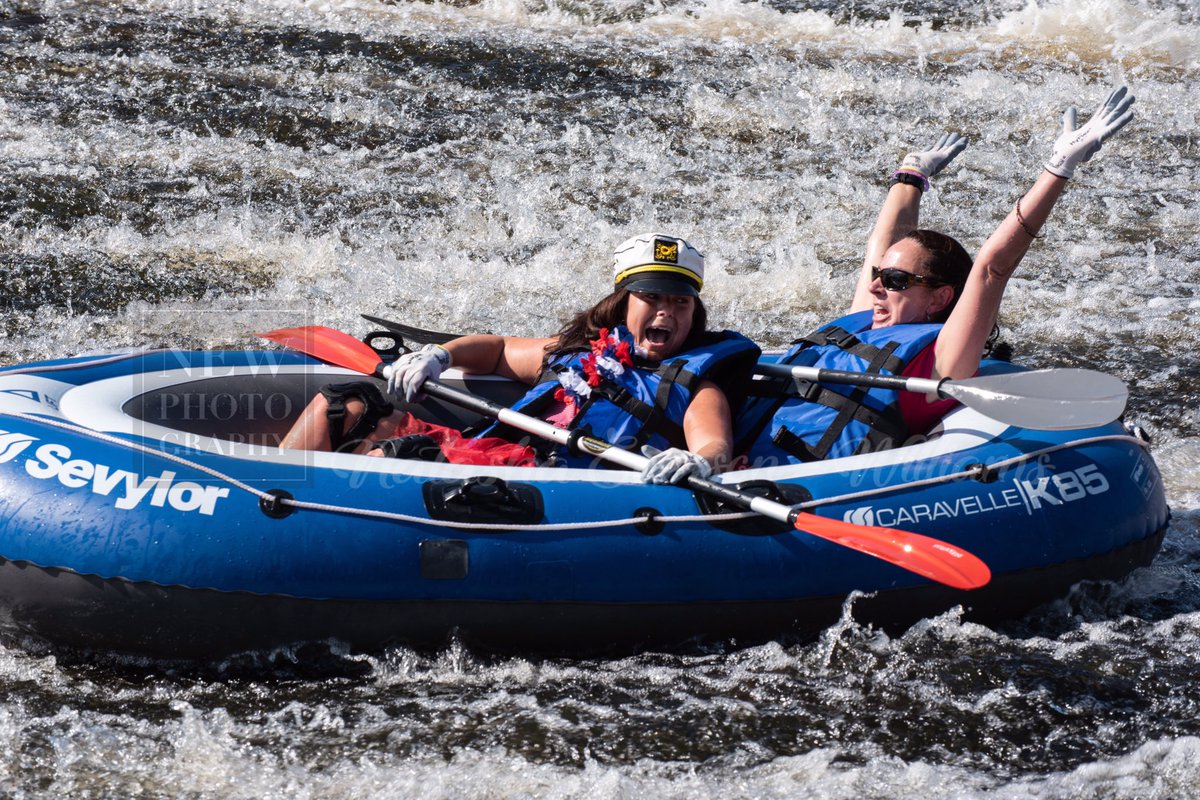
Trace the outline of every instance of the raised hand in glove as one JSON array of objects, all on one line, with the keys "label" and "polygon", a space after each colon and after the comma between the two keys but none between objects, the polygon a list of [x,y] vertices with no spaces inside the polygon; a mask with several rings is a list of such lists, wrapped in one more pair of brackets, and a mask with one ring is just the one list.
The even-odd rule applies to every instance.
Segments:
[{"label": "raised hand in glove", "polygon": [[642,453],[650,457],[641,474],[642,480],[647,483],[662,484],[676,484],[692,475],[702,478],[708,478],[712,473],[712,466],[703,456],[678,448],[671,448],[661,452],[646,445]]},{"label": "raised hand in glove", "polygon": [[894,177],[906,174],[913,176],[920,182],[922,191],[929,190],[929,180],[943,169],[967,146],[968,140],[960,134],[951,132],[942,135],[935,145],[927,150],[912,152],[905,156]]},{"label": "raised hand in glove", "polygon": [[1100,148],[1102,143],[1119,130],[1133,118],[1131,107],[1135,100],[1134,96],[1128,93],[1127,87],[1122,86],[1112,91],[1088,121],[1080,127],[1076,127],[1076,110],[1074,106],[1068,108],[1063,117],[1063,130],[1055,142],[1051,156],[1045,165],[1046,170],[1062,178],[1072,178],[1076,165],[1088,161]]},{"label": "raised hand in glove", "polygon": [[447,350],[437,345],[428,344],[422,350],[405,354],[387,368],[387,391],[397,397],[401,396],[410,403],[419,398],[421,387],[427,379],[437,379],[445,369],[450,366],[451,356]]}]

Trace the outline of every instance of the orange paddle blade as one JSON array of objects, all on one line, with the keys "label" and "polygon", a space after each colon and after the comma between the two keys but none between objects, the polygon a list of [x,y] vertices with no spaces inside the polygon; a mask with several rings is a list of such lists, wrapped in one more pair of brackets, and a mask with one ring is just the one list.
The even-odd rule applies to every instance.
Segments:
[{"label": "orange paddle blade", "polygon": [[970,553],[940,540],[914,533],[890,528],[859,525],[801,512],[795,523],[796,529],[876,557],[933,580],[960,589],[975,589],[987,584],[991,577],[990,569],[982,560]]},{"label": "orange paddle blade", "polygon": [[372,376],[381,363],[378,354],[363,342],[343,332],[323,326],[306,326],[271,331],[257,335],[317,358],[328,363],[354,370]]}]

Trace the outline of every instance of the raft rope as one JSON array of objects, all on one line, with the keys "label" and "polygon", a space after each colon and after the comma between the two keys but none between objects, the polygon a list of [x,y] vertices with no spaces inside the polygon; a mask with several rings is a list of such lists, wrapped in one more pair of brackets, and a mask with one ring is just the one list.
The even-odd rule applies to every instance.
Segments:
[{"label": "raft rope", "polygon": [[[507,524],[459,522],[379,510],[314,502],[279,496],[259,489],[216,469],[175,454],[156,449],[69,422],[22,412],[0,411],[1,415],[58,428],[166,460],[217,478],[266,502],[306,510],[351,515],[437,527],[483,531],[560,531],[585,530],[655,523],[722,522],[753,518],[761,515],[751,511],[710,514],[640,516],[587,522],[532,524]],[[1107,434],[1046,447],[990,464],[976,464],[958,472],[830,497],[816,498],[791,507],[804,512],[825,505],[855,501],[914,488],[965,479],[981,479],[1010,467],[1067,449],[1105,442],[1128,442],[1148,450],[1148,443],[1136,436],[1125,434]]]}]

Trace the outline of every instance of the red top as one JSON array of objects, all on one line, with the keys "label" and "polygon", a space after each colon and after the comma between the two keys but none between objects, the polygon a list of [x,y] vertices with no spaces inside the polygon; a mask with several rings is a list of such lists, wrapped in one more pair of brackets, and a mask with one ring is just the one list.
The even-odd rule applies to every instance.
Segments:
[{"label": "red top", "polygon": [[[950,399],[938,399],[931,403],[927,401],[926,395],[902,390],[899,394],[899,410],[903,420],[913,436],[927,433],[948,413],[957,405],[957,401]],[[902,377],[932,378],[934,367],[936,341],[928,346],[912,359],[902,373]]]}]

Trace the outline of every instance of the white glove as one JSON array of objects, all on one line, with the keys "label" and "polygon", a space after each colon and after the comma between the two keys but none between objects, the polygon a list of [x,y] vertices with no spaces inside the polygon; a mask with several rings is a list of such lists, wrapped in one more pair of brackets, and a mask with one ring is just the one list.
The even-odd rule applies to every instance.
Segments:
[{"label": "white glove", "polygon": [[445,369],[449,367],[451,362],[450,352],[440,346],[428,344],[422,350],[405,354],[387,368],[387,391],[397,397],[401,396],[408,402],[413,402],[418,399],[421,387],[427,379],[437,379]]},{"label": "white glove", "polygon": [[925,189],[928,190],[928,179],[936,175],[958,155],[968,145],[968,140],[959,133],[947,133],[942,136],[933,147],[923,151],[912,152],[906,155],[897,171],[915,174],[924,179]]},{"label": "white glove", "polygon": [[1089,120],[1081,127],[1076,128],[1076,110],[1074,106],[1068,108],[1063,117],[1063,131],[1054,143],[1052,155],[1045,165],[1046,170],[1060,177],[1068,179],[1073,177],[1075,166],[1087,161],[1099,150],[1102,143],[1119,130],[1133,118],[1131,107],[1135,100],[1135,96],[1127,94],[1127,88],[1122,86],[1112,91]]},{"label": "white glove", "polygon": [[644,446],[642,453],[650,457],[641,474],[642,480],[647,483],[662,484],[677,484],[691,475],[704,479],[712,475],[712,466],[704,457],[680,448],[671,448],[661,452],[649,446]]}]

